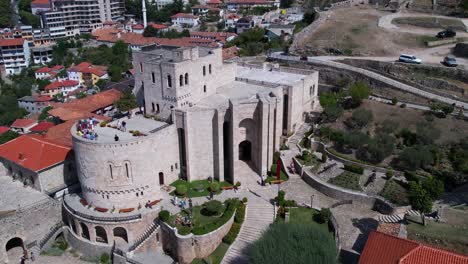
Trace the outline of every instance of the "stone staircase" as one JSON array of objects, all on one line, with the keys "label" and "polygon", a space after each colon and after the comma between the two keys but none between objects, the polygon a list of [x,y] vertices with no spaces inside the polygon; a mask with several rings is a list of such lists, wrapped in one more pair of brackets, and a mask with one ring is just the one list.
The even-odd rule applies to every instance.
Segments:
[{"label": "stone staircase", "polygon": [[249,246],[256,240],[261,237],[262,234],[274,220],[274,207],[269,202],[259,198],[254,198],[249,201],[246,210],[246,217],[239,233],[235,241],[229,248],[221,264],[240,264],[249,263],[247,253]]},{"label": "stone staircase", "polygon": [[404,215],[402,214],[400,215],[380,215],[379,218],[379,222],[388,223],[398,223],[404,219]]},{"label": "stone staircase", "polygon": [[138,237],[134,243],[129,247],[128,251],[131,252],[136,251],[140,246],[144,244],[144,242],[150,238],[155,232],[157,229],[158,231],[159,224],[155,221],[144,231],[142,235]]}]

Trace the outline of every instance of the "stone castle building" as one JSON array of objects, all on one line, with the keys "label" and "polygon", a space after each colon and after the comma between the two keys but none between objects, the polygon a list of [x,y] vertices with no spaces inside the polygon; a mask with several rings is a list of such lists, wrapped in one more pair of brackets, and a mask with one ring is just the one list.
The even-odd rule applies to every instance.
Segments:
[{"label": "stone castle building", "polygon": [[[90,255],[98,256],[103,253],[119,252],[125,264],[125,257],[136,252],[156,250],[162,246],[161,231],[155,220],[161,208],[157,203],[162,199],[168,200],[167,185],[180,178],[192,181],[211,177],[221,181],[235,182],[241,180],[236,172],[243,164],[248,163],[256,175],[266,175],[272,165],[273,153],[278,150],[284,137],[294,132],[305,120],[307,113],[319,110],[318,91],[318,72],[279,67],[271,64],[259,65],[222,61],[222,49],[194,48],[175,48],[169,49],[151,46],[132,54],[135,71],[135,94],[145,114],[117,120],[103,126],[97,125],[94,129],[99,135],[99,140],[92,140],[78,135],[75,126],[71,129],[78,178],[81,186],[81,193],[64,195],[63,212],[64,234],[68,242],[77,250]],[[115,129],[125,121],[127,130]]]}]

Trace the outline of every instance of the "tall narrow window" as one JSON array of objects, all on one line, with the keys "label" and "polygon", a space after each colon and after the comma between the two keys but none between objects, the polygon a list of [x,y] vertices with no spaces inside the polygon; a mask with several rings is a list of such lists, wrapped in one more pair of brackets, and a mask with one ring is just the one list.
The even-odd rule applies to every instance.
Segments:
[{"label": "tall narrow window", "polygon": [[156,104],[152,103],[152,112],[155,112],[155,105]]},{"label": "tall narrow window", "polygon": [[152,77],[152,82],[155,83],[155,73],[153,72],[151,73]]},{"label": "tall narrow window", "polygon": [[159,104],[156,104],[156,112],[160,113],[158,112],[160,112],[160,108]]},{"label": "tall narrow window", "polygon": [[184,82],[183,81],[184,78],[183,75],[180,75],[179,80],[180,87],[181,85],[182,87]]},{"label": "tall narrow window", "polygon": [[311,85],[310,88],[309,95],[312,96],[313,92],[313,88]]},{"label": "tall narrow window", "polygon": [[167,81],[168,87],[172,87],[172,80],[171,75],[168,75],[167,77]]},{"label": "tall narrow window", "polygon": [[206,66],[203,66],[203,76],[207,75],[206,74]]},{"label": "tall narrow window", "polygon": [[212,66],[213,65],[209,64],[209,74],[213,73],[212,72]]},{"label": "tall narrow window", "polygon": [[109,165],[110,173],[111,179],[113,179],[113,176],[112,165]]},{"label": "tall narrow window", "polygon": [[207,89],[205,84],[203,87],[203,90],[206,94]]},{"label": "tall narrow window", "polygon": [[188,73],[185,73],[185,85],[188,85],[189,83],[189,77]]},{"label": "tall narrow window", "polygon": [[144,64],[140,63],[140,72],[143,72],[143,65]]},{"label": "tall narrow window", "polygon": [[126,173],[128,179],[129,177],[129,170],[128,163],[125,163]]}]

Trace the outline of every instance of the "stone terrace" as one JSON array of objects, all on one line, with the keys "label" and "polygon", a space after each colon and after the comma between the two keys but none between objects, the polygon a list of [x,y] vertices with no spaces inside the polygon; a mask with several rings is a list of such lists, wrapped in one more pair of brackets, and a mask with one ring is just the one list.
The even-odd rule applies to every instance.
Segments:
[{"label": "stone terrace", "polygon": [[[148,135],[155,132],[160,128],[168,124],[167,123],[154,120],[155,119],[146,118],[140,115],[138,115],[131,118],[130,119],[126,117],[113,121],[107,124],[113,126],[113,127],[101,127],[99,123],[95,126],[94,130],[98,135],[98,139],[93,141],[97,143],[111,143],[115,142],[114,138],[116,134],[119,138],[119,142],[126,141],[130,141],[134,140],[139,137],[134,137],[130,131],[135,131],[137,130],[141,133]],[[120,130],[116,129],[118,122],[123,123],[121,122],[126,122],[126,127],[125,131]],[[73,126],[72,130],[76,135],[76,128]]]},{"label": "stone terrace", "polygon": [[4,176],[0,176],[0,214],[3,210],[3,212],[15,210],[26,207],[43,202],[45,202],[50,199],[47,195],[31,188],[27,187],[23,187],[23,183],[17,181],[13,181],[12,177]]}]

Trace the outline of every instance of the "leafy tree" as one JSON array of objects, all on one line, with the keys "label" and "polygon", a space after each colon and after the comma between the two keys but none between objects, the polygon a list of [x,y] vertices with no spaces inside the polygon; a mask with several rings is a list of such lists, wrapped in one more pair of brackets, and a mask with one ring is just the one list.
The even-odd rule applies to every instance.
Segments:
[{"label": "leafy tree", "polygon": [[250,258],[250,263],[254,264],[275,263],[280,264],[293,263],[297,264],[314,263],[336,263],[336,248],[334,239],[326,230],[322,229],[316,225],[308,225],[292,223],[275,223],[267,230],[259,240],[255,241],[249,252]]},{"label": "leafy tree", "polygon": [[349,89],[349,95],[351,96],[352,100],[359,104],[363,101],[362,100],[366,99],[368,98],[370,94],[370,90],[367,84],[366,84],[362,82],[354,82]]},{"label": "leafy tree", "polygon": [[4,125],[8,126],[12,124],[16,119],[24,117],[27,113],[27,111],[22,108],[19,108],[17,102],[17,97],[10,95],[3,95],[1,96],[0,97],[0,125]]},{"label": "leafy tree", "polygon": [[333,122],[337,120],[343,113],[344,111],[342,107],[340,106],[327,106],[329,107],[325,107],[323,112],[322,114],[324,118],[325,121],[329,122]]},{"label": "leafy tree", "polygon": [[355,149],[359,148],[366,144],[370,141],[370,137],[366,134],[362,132],[358,131],[353,131],[344,135],[344,143]]},{"label": "leafy tree", "polygon": [[372,111],[362,108],[360,108],[352,112],[352,117],[351,117],[345,121],[345,123],[348,127],[353,129],[365,127],[367,125],[373,120],[373,116]]},{"label": "leafy tree", "polygon": [[426,167],[434,162],[434,155],[431,150],[431,146],[423,145],[418,145],[406,148],[402,151],[398,157],[401,166],[406,169],[410,170],[414,170]]},{"label": "leafy tree", "polygon": [[5,143],[20,136],[19,134],[13,131],[10,130],[0,135],[0,145]]},{"label": "leafy tree", "polygon": [[416,125],[416,132],[418,141],[422,143],[423,144],[431,144],[440,137],[441,133],[441,131],[434,127],[429,123],[425,122],[421,122],[417,124]]},{"label": "leafy tree", "polygon": [[115,106],[122,112],[125,112],[137,107],[136,97],[135,96],[132,92],[131,89],[128,89],[124,91],[121,97],[118,101],[115,102]]},{"label": "leafy tree", "polygon": [[460,142],[456,144],[452,144],[448,153],[448,157],[451,162],[455,172],[468,175],[468,136],[467,138],[460,140]]},{"label": "leafy tree", "polygon": [[31,13],[26,11],[20,10],[19,13],[22,22],[27,25],[31,25],[33,28],[37,28],[40,27],[40,21],[39,17],[36,16]]},{"label": "leafy tree", "polygon": [[422,181],[422,186],[427,192],[429,196],[432,200],[436,200],[440,198],[442,195],[444,191],[444,183],[433,176],[428,177]]},{"label": "leafy tree", "polygon": [[105,88],[105,87],[107,83],[107,81],[103,79],[101,79],[97,81],[95,85],[96,86],[101,90],[104,88]]},{"label": "leafy tree", "polygon": [[378,129],[378,131],[384,133],[388,134],[395,133],[395,132],[398,128],[399,127],[399,123],[398,122],[393,120],[385,119],[380,125]]},{"label": "leafy tree", "polygon": [[266,33],[264,29],[259,27],[255,27],[245,31],[240,34],[233,40],[227,43],[227,47],[236,46],[240,48],[239,54],[243,56],[254,56],[266,51],[269,47],[267,38],[265,38],[265,33]]},{"label": "leafy tree", "polygon": [[294,0],[281,0],[280,3],[280,8],[287,8],[291,7],[291,6],[294,2]]},{"label": "leafy tree", "polygon": [[331,216],[332,216],[331,212],[329,208],[322,208],[317,215],[317,221],[320,223],[327,223],[331,220]]},{"label": "leafy tree", "polygon": [[145,37],[157,37],[158,35],[158,30],[155,28],[151,26],[147,26],[144,30],[143,35]]},{"label": "leafy tree", "polygon": [[315,11],[309,11],[305,13],[304,12],[303,19],[302,21],[308,25],[312,23],[316,18],[316,14]]},{"label": "leafy tree", "polygon": [[40,91],[44,90],[45,87],[51,83],[49,80],[45,79],[38,79],[37,81],[36,79],[37,86],[38,84],[38,88]]},{"label": "leafy tree", "polygon": [[324,93],[319,96],[319,100],[322,107],[335,106],[336,106],[338,102],[338,98],[337,94],[333,93]]},{"label": "leafy tree", "polygon": [[39,121],[43,121],[43,120],[47,119],[48,116],[48,112],[52,109],[54,108],[52,106],[48,106],[44,108],[41,112],[41,113],[38,118]]},{"label": "leafy tree", "polygon": [[409,197],[410,203],[413,209],[419,211],[421,214],[422,219],[424,226],[425,224],[425,219],[424,215],[432,212],[433,202],[428,192],[422,185],[422,184],[417,182],[411,181],[409,184]]},{"label": "leafy tree", "polygon": [[399,135],[403,138],[403,144],[407,146],[411,146],[416,144],[417,142],[417,135],[409,130],[410,129],[404,128],[400,131]]},{"label": "leafy tree", "polygon": [[12,17],[10,0],[0,0],[0,28],[6,27],[10,27],[12,24]]}]

